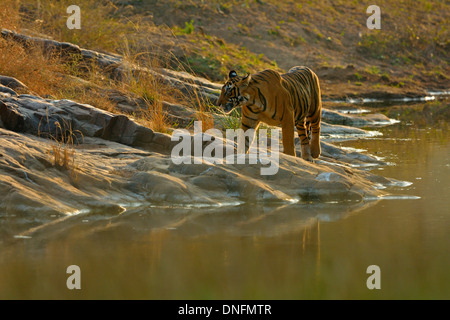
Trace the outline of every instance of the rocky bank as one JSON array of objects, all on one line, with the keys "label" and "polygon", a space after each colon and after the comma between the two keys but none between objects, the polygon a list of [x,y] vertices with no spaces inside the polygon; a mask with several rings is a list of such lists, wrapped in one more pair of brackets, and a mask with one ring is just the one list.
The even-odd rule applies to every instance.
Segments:
[{"label": "rocky bank", "polygon": [[[30,94],[17,94],[18,88],[26,92],[26,85],[11,77],[1,76],[0,82],[0,213],[4,216],[14,215],[27,219],[44,218],[50,215],[73,215],[82,213],[119,214],[135,205],[164,206],[218,207],[240,203],[267,202],[353,201],[358,202],[379,197],[386,193],[381,189],[393,182],[364,170],[368,166],[386,165],[372,156],[340,149],[327,142],[327,138],[345,137],[349,136],[363,138],[374,133],[355,127],[381,123],[390,124],[390,119],[380,115],[373,116],[351,115],[325,109],[323,113],[322,146],[322,156],[314,163],[307,162],[300,158],[280,154],[278,174],[263,177],[259,172],[263,164],[213,164],[206,162],[199,164],[173,164],[171,157],[172,148],[179,142],[172,141],[170,135],[156,132],[139,124],[129,116],[108,112],[95,107],[74,101],[47,99]],[[98,53],[69,44],[23,36],[4,30],[2,37],[15,37],[17,41],[41,41],[47,49],[80,54],[85,58],[111,71],[111,76],[120,77],[121,72],[133,72],[133,66],[123,63],[120,57]],[[170,70],[148,70],[180,90],[195,91],[212,101],[217,99],[219,85],[191,75]],[[188,123],[193,120],[193,111],[181,106],[165,103],[165,112]],[[69,155],[66,165],[59,164],[57,157],[64,156],[65,151]],[[124,100],[123,108],[134,108]],[[69,137],[73,140],[68,144],[61,143]],[[300,155],[300,147],[297,140],[297,151]]]}]

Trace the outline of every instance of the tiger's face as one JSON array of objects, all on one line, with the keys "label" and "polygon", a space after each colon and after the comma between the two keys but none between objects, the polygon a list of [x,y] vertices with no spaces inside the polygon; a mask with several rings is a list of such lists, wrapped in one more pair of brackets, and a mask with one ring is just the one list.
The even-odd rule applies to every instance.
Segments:
[{"label": "tiger's face", "polygon": [[223,108],[225,113],[229,113],[235,108],[239,106],[244,99],[242,95],[243,91],[248,84],[251,75],[247,75],[246,77],[238,76],[235,71],[230,71],[228,79],[224,85],[221,90],[221,94],[217,103],[219,107]]}]

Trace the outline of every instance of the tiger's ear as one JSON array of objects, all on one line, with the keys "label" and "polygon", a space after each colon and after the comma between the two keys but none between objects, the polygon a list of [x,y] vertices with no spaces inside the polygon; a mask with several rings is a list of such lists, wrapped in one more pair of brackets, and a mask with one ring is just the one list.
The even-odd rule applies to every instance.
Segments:
[{"label": "tiger's ear", "polygon": [[234,78],[238,76],[236,71],[232,70],[233,71],[230,71],[228,78],[229,76],[229,80],[230,79]]},{"label": "tiger's ear", "polygon": [[251,76],[250,74],[246,74],[248,75],[242,79],[240,83],[241,86],[243,87],[247,87],[249,84],[251,80]]}]

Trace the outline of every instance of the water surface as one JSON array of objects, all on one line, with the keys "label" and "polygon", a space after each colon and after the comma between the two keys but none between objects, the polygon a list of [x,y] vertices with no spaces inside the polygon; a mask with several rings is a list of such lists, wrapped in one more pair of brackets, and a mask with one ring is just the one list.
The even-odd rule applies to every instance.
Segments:
[{"label": "water surface", "polygon": [[[162,208],[134,207],[120,215],[98,214],[82,214],[66,219],[52,218],[54,223],[36,229],[26,237],[13,237],[25,229],[39,226],[43,222],[2,215],[0,226],[3,234],[0,238],[0,298],[34,299],[38,298],[63,299],[286,299],[450,299],[450,215],[449,208],[450,146],[447,128],[431,127],[419,128],[401,123],[379,129],[384,135],[370,138],[335,143],[345,147],[361,149],[388,162],[390,166],[367,168],[378,174],[413,183],[387,187],[392,196],[385,199],[360,202],[303,203],[268,206],[245,204],[215,208]],[[66,286],[68,265],[80,265],[82,289],[70,291]],[[371,265],[378,265],[381,270],[381,290],[368,290],[366,269]]]}]

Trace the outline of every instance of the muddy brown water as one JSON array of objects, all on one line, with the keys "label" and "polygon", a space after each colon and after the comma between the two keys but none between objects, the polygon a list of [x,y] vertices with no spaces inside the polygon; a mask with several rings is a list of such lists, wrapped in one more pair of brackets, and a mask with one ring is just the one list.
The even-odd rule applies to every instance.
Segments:
[{"label": "muddy brown water", "polygon": [[[362,149],[387,161],[389,166],[365,168],[378,174],[409,183],[386,187],[391,196],[381,199],[368,199],[362,202],[305,203],[274,205],[239,204],[212,208],[141,207],[137,205],[119,216],[106,213],[83,214],[47,225],[26,238],[2,237],[0,244],[0,299],[292,299],[450,299],[450,179],[450,143],[447,129],[436,127],[419,128],[403,123],[399,124],[377,129],[384,135],[366,139],[335,142],[343,147]],[[78,265],[81,271],[81,290],[69,290],[65,284],[69,275],[66,271],[69,265]],[[12,230],[35,226],[38,222],[1,217],[2,230]],[[368,277],[367,268],[372,265],[380,266],[380,289],[369,290],[366,284]]]}]

